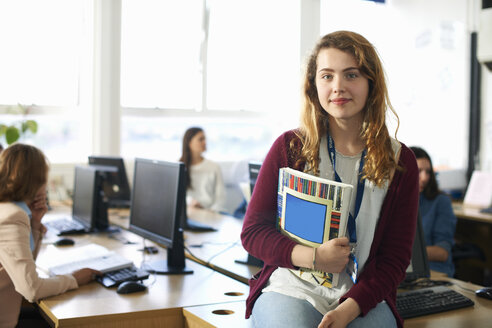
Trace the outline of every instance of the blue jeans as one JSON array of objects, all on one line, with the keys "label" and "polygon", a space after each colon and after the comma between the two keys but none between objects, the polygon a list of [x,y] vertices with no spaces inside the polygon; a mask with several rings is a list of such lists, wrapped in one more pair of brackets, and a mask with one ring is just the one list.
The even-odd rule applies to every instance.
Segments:
[{"label": "blue jeans", "polygon": [[[255,303],[251,318],[255,328],[274,328],[278,327],[315,328],[319,325],[323,317],[308,301],[299,299],[274,292],[267,292],[261,294]],[[359,317],[349,323],[348,328],[385,328],[396,327],[396,321],[393,314],[387,304],[383,302],[384,303],[380,303],[363,317]]]}]

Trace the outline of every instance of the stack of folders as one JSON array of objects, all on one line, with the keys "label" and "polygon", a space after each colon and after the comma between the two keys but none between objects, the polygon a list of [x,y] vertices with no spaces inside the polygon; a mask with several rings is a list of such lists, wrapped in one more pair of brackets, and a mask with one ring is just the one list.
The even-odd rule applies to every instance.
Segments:
[{"label": "stack of folders", "polygon": [[[301,244],[312,247],[318,247],[324,242],[340,236],[345,236],[349,212],[349,207],[353,186],[322,178],[289,168],[280,168],[279,173],[277,216],[277,225],[280,232]],[[339,274],[312,270],[307,268],[302,268],[294,273],[305,279],[309,279],[321,285],[328,287],[337,286]]]},{"label": "stack of folders", "polygon": [[79,247],[75,247],[68,250],[58,251],[59,253],[53,256],[43,258],[37,262],[37,266],[49,275],[56,275],[69,274],[77,270],[87,267],[103,272],[103,273],[133,266],[133,262],[112,251],[110,251],[104,247],[96,244],[90,244]]}]

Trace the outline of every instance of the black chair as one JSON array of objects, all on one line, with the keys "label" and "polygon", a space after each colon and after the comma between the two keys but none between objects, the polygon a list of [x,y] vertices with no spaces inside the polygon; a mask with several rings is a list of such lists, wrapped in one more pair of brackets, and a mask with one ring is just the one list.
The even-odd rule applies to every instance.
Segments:
[{"label": "black chair", "polygon": [[487,278],[484,270],[486,263],[486,257],[482,249],[473,243],[466,242],[455,244],[452,249],[452,256],[455,267],[455,271],[454,278],[466,281],[470,281],[480,285],[485,285]]}]

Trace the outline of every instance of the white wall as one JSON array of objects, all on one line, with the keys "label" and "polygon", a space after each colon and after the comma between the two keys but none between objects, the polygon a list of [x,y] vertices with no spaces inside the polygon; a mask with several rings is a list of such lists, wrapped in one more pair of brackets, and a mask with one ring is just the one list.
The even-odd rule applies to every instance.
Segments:
[{"label": "white wall", "polygon": [[[348,1],[322,0],[321,34],[341,29],[353,30],[365,36],[377,48],[386,72],[391,102],[401,120],[397,138],[408,146],[420,146],[427,149],[437,167],[458,169],[466,167],[468,142],[469,80],[469,37],[473,28],[470,22],[474,17],[468,13],[471,9],[467,0],[387,0],[385,4],[376,4],[369,1],[346,0]],[[390,114],[388,124],[391,131],[396,130],[396,122]]]}]

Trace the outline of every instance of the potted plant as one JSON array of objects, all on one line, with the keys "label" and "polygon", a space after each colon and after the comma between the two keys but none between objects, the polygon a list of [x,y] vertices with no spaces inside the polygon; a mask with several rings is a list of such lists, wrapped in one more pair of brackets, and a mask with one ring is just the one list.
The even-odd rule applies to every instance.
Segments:
[{"label": "potted plant", "polygon": [[12,106],[7,109],[7,114],[18,114],[23,116],[23,119],[14,122],[10,124],[4,124],[0,123],[0,138],[5,138],[7,145],[9,145],[17,141],[21,137],[30,133],[33,134],[37,133],[38,125],[36,121],[34,120],[27,119],[27,115],[29,114],[30,107],[19,104],[15,105],[17,106]]}]

